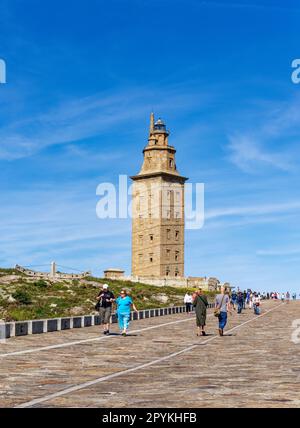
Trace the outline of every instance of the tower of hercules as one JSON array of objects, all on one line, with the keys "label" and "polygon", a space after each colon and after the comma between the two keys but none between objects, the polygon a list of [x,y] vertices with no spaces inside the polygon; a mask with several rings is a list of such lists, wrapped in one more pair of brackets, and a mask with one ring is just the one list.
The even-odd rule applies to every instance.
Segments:
[{"label": "tower of hercules", "polygon": [[132,236],[132,275],[142,277],[165,278],[184,277],[184,184],[187,178],[180,175],[177,169],[175,158],[176,149],[168,144],[169,133],[164,123],[160,118],[155,122],[153,112],[150,119],[150,129],[148,143],[143,151],[144,159],[141,171],[130,179],[133,179],[132,206],[133,213]]}]

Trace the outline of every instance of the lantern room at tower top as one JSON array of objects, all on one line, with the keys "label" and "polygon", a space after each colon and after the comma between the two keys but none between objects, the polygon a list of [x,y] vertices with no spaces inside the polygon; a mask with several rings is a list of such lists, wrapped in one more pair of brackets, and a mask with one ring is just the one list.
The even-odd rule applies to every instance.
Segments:
[{"label": "lantern room at tower top", "polygon": [[[154,114],[151,112],[150,121],[150,125],[148,143],[143,151],[144,159],[140,172],[136,176],[130,177],[134,180],[139,180],[145,175],[161,173],[162,174],[168,174],[180,177],[179,171],[178,173],[175,159],[176,149],[168,143],[168,138],[170,133],[167,129],[165,124],[162,119],[158,119],[155,123]],[[188,179],[185,176],[180,178],[183,182]]]}]

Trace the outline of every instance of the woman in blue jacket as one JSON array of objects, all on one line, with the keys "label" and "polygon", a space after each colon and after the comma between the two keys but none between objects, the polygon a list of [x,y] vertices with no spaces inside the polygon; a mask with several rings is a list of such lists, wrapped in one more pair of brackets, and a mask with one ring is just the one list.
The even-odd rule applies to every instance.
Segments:
[{"label": "woman in blue jacket", "polygon": [[131,297],[127,294],[126,290],[121,290],[120,295],[116,300],[118,321],[122,336],[126,336],[129,325],[130,319],[131,309],[132,307],[135,312],[137,312],[137,310],[135,306]]}]

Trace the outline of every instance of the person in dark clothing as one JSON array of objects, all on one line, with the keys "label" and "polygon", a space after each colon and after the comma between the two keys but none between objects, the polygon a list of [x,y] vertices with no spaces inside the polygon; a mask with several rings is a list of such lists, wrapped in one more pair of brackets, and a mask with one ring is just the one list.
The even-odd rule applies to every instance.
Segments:
[{"label": "person in dark clothing", "polygon": [[203,293],[201,287],[194,296],[193,305],[195,308],[196,316],[197,332],[197,336],[201,336],[199,335],[202,334],[202,336],[206,336],[205,327],[206,324],[207,310],[208,303],[207,298]]},{"label": "person in dark clothing", "polygon": [[233,290],[231,297],[231,303],[234,310],[236,310],[235,306],[237,302],[237,293],[234,291]]},{"label": "person in dark clothing", "polygon": [[237,298],[238,312],[237,310],[238,314],[241,314],[242,312],[243,307],[244,309],[244,296],[242,292],[239,292]]},{"label": "person in dark clothing", "polygon": [[245,290],[242,295],[243,297],[243,304],[242,308],[245,309],[246,309],[246,303],[247,297],[247,293]]},{"label": "person in dark clothing", "polygon": [[98,302],[96,306],[96,307],[99,311],[100,319],[100,323],[103,327],[103,334],[108,335],[109,335],[109,327],[112,310],[112,304],[115,300],[115,296],[114,295],[108,288],[109,288],[107,284],[104,284],[97,298]]}]

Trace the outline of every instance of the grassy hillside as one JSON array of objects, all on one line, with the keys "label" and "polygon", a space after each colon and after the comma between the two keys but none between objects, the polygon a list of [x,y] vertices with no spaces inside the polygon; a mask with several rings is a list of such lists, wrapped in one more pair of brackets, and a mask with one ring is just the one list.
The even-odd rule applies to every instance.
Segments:
[{"label": "grassy hillside", "polygon": [[[155,308],[183,304],[183,297],[187,288],[163,287],[150,286],[145,284],[95,278],[91,277],[83,280],[65,280],[55,281],[34,279],[11,269],[0,269],[0,319],[7,321],[15,321],[80,315],[84,315],[95,312],[94,308],[98,291],[102,283],[108,283],[112,291],[117,295],[122,288],[128,289],[135,302],[138,309]],[[208,293],[209,298],[213,299],[213,293]],[[191,293],[194,290],[190,288],[188,289]]]}]

